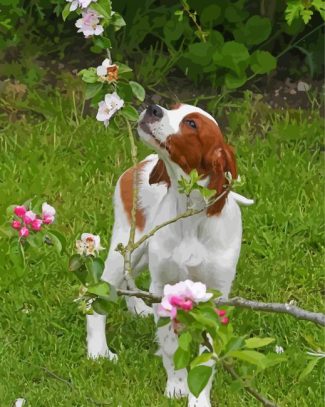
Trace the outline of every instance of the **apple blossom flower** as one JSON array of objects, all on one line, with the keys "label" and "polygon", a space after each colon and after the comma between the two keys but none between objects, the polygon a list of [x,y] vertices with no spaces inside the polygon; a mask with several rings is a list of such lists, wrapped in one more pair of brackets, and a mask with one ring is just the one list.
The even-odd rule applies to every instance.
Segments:
[{"label": "apple blossom flower", "polygon": [[54,222],[55,218],[56,212],[55,208],[45,202],[42,205],[42,219],[45,225],[46,224],[50,224]]},{"label": "apple blossom flower", "polygon": [[117,81],[118,79],[118,67],[116,64],[112,64],[112,61],[108,58],[106,58],[102,63],[100,66],[98,66],[96,71],[98,76],[99,76],[100,80],[109,82]]},{"label": "apple blossom flower", "polygon": [[75,24],[76,27],[79,28],[78,32],[82,32],[86,38],[93,35],[100,35],[104,32],[103,26],[99,24],[101,16],[95,11],[90,9],[85,10],[87,11],[82,12],[82,18],[78,19]]},{"label": "apple blossom flower", "polygon": [[26,207],[24,206],[16,206],[14,209],[14,213],[19,217],[23,217],[27,211]]},{"label": "apple blossom flower", "polygon": [[77,253],[81,255],[85,255],[88,256],[90,255],[95,256],[96,252],[98,253],[99,251],[103,249],[103,248],[100,243],[100,236],[91,234],[89,233],[83,233],[81,236],[81,240],[77,240],[76,245]]},{"label": "apple blossom flower", "polygon": [[70,3],[71,3],[70,10],[70,11],[74,11],[78,8],[87,8],[91,2],[97,2],[97,0],[65,0]]},{"label": "apple blossom flower", "polygon": [[29,229],[25,226],[23,226],[19,231],[19,236],[22,237],[28,237],[30,232],[29,233]]},{"label": "apple blossom flower", "polygon": [[13,220],[11,224],[12,228],[15,228],[13,229],[19,230],[21,227],[21,222],[17,220]]},{"label": "apple blossom flower", "polygon": [[40,231],[41,229],[41,225],[42,227],[43,221],[41,219],[37,218],[31,223],[31,228],[35,231]]},{"label": "apple blossom flower", "polygon": [[172,320],[176,318],[178,308],[186,311],[190,311],[193,307],[196,304],[210,300],[213,295],[212,293],[207,293],[205,285],[199,282],[194,282],[190,280],[186,280],[173,285],[165,284],[164,291],[164,295],[161,302],[158,307],[158,315],[162,317],[170,317]]},{"label": "apple blossom flower", "polygon": [[23,217],[23,220],[25,224],[30,224],[36,219],[36,215],[33,211],[29,210],[30,211],[27,211]]},{"label": "apple blossom flower", "polygon": [[99,121],[103,121],[105,126],[107,127],[109,123],[110,118],[120,109],[124,106],[124,101],[120,98],[116,92],[111,93],[113,94],[106,94],[105,96],[105,100],[100,102],[98,112],[95,118]]}]

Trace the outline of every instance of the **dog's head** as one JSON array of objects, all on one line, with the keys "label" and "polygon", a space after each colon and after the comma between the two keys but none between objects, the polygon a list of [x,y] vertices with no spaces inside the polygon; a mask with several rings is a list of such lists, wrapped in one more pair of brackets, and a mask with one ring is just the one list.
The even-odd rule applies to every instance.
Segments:
[{"label": "dog's head", "polygon": [[[225,173],[230,172],[233,179],[237,178],[237,173],[235,157],[232,147],[226,143],[217,123],[212,116],[200,108],[180,103],[169,110],[157,105],[151,105],[141,114],[138,127],[138,132],[141,139],[157,151],[160,159],[151,174],[149,180],[151,184],[155,183],[164,182],[170,185],[172,174],[168,169],[175,165],[188,175],[195,168],[203,178],[208,176],[208,188],[216,190],[218,194],[222,193],[228,183]],[[220,212],[225,202],[226,196],[207,209],[210,215]]]}]

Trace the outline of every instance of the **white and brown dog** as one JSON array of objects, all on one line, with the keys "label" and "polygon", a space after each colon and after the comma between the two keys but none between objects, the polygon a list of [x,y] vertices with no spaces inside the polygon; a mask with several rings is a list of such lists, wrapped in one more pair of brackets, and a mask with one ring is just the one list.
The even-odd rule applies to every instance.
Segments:
[{"label": "white and brown dog", "polygon": [[[238,177],[233,149],[225,141],[217,123],[213,117],[198,107],[181,104],[169,110],[156,105],[149,106],[140,116],[138,131],[140,138],[158,153],[149,156],[138,164],[138,207],[136,217],[136,240],[156,226],[186,211],[188,202],[187,196],[178,192],[178,179],[185,177],[195,168],[201,176],[201,184],[222,194],[228,183],[225,173],[230,172],[233,178]],[[136,273],[148,266],[151,276],[150,292],[161,296],[166,283],[172,284],[188,279],[205,283],[207,287],[219,290],[227,298],[236,272],[236,266],[240,252],[242,233],[241,211],[238,204],[250,205],[254,202],[233,192],[229,192],[203,212],[191,217],[182,219],[161,229],[134,252],[132,256],[132,268]],[[106,262],[102,279],[117,287],[123,287],[123,257],[115,250],[118,243],[126,244],[129,238],[132,202],[133,169],[129,169],[120,178],[116,187],[114,200],[115,212],[115,220],[109,253]],[[175,371],[173,365],[173,355],[177,347],[177,339],[170,325],[158,328],[159,353],[162,357],[167,374],[167,385],[165,394],[169,397],[189,396],[189,406],[210,407],[210,394],[211,381],[197,399],[187,391],[187,369]],[[87,317],[87,327],[88,355],[92,357],[105,356],[111,359],[117,358],[107,347],[105,332],[106,317],[95,314]],[[129,308],[139,314],[146,315],[152,312],[141,299],[127,298]],[[205,203],[198,191],[193,191],[190,196],[191,206],[198,209],[204,207]]]}]

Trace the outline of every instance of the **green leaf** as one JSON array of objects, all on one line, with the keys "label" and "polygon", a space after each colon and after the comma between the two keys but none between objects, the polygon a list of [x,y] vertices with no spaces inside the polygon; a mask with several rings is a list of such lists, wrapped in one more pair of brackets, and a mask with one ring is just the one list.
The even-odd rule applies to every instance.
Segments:
[{"label": "green leaf", "polygon": [[202,353],[202,354],[198,356],[192,361],[190,365],[191,369],[192,369],[198,365],[200,365],[207,362],[212,358],[213,354],[211,353]]},{"label": "green leaf", "polygon": [[191,355],[189,351],[185,350],[180,347],[175,351],[174,358],[173,357],[175,370],[181,369],[187,367],[190,361],[190,359]]},{"label": "green leaf", "polygon": [[266,51],[259,51],[259,50],[254,52],[251,56],[250,63],[252,71],[257,74],[262,74],[267,73],[275,69],[277,64],[277,59],[268,52]]},{"label": "green leaf", "polygon": [[100,283],[93,285],[87,287],[87,291],[90,293],[100,296],[102,296],[104,297],[109,295],[110,291],[110,286],[108,283],[104,282],[100,282]]},{"label": "green leaf", "polygon": [[136,121],[139,119],[139,115],[137,111],[134,107],[130,105],[126,105],[121,111],[121,114],[127,119],[131,121]]},{"label": "green leaf", "polygon": [[190,370],[188,374],[188,386],[192,394],[196,397],[198,397],[202,390],[204,389],[208,382],[212,374],[212,368],[208,366],[204,366],[200,365],[202,366],[197,366]]},{"label": "green leaf", "polygon": [[92,67],[91,68],[80,70],[82,71],[78,72],[78,76],[81,76],[83,81],[87,83],[94,83],[98,81],[98,77],[97,73],[96,68]]},{"label": "green leaf", "polygon": [[51,230],[52,237],[53,236],[54,236],[60,241],[63,252],[64,251],[66,247],[67,243],[65,236],[61,233],[55,230]]},{"label": "green leaf", "polygon": [[88,281],[92,286],[92,284],[96,284],[101,281],[100,280],[104,269],[104,262],[101,258],[97,257],[99,258],[88,257],[86,261],[86,266],[89,273],[88,280]]},{"label": "green leaf", "polygon": [[216,314],[213,309],[206,307],[208,308],[197,308],[193,311],[190,312],[190,315],[204,327],[218,328],[218,319]]},{"label": "green leaf", "polygon": [[85,99],[87,100],[92,98],[102,89],[103,85],[103,83],[87,83],[86,88],[85,95]]},{"label": "green leaf", "polygon": [[310,360],[307,365],[301,373],[298,380],[300,381],[304,379],[306,376],[310,374],[317,364],[320,359],[321,358],[315,358],[311,360]]},{"label": "green leaf", "polygon": [[126,73],[132,72],[134,70],[128,66],[122,63],[118,62],[116,62],[116,64],[119,68],[119,72],[118,70],[119,76],[120,76]]},{"label": "green leaf", "polygon": [[239,76],[237,76],[230,73],[227,73],[225,77],[225,84],[228,89],[234,89],[238,88],[242,86],[246,83],[247,79],[247,77],[245,73],[244,72]]},{"label": "green leaf", "polygon": [[262,338],[254,337],[245,340],[245,347],[251,349],[258,348],[266,346],[275,341],[275,339],[273,338]]},{"label": "green leaf", "polygon": [[110,311],[110,304],[109,302],[105,300],[100,298],[96,298],[96,299],[92,304],[92,309],[99,314],[103,315],[107,315]]},{"label": "green leaf", "polygon": [[226,345],[224,352],[224,354],[227,354],[228,352],[235,351],[241,348],[244,344],[244,338],[242,337],[232,337],[228,342]]},{"label": "green leaf", "polygon": [[102,16],[106,19],[109,20],[111,19],[111,5],[109,0],[101,0],[96,3],[92,3],[90,4],[90,8],[96,11]]},{"label": "green leaf", "polygon": [[111,47],[111,43],[110,39],[100,36],[98,36],[93,38],[93,42],[95,46],[101,49],[106,49]]},{"label": "green leaf", "polygon": [[163,327],[164,326],[168,324],[169,322],[170,324],[170,318],[167,317],[165,318],[160,317],[158,320],[157,324],[157,328]]},{"label": "green leaf", "polygon": [[131,87],[132,91],[136,98],[142,102],[143,100],[144,102],[145,95],[145,91],[143,87],[138,83],[133,81],[129,81],[129,83]]},{"label": "green leaf", "polygon": [[73,272],[81,268],[84,264],[84,263],[82,260],[82,259],[81,255],[77,254],[74,254],[74,255],[70,257],[69,262],[69,271],[71,271]]},{"label": "green leaf", "polygon": [[49,238],[57,252],[60,254],[61,254],[63,248],[60,240],[57,236],[50,232],[46,232],[46,236]]},{"label": "green leaf", "polygon": [[185,351],[189,351],[191,342],[192,340],[191,334],[189,332],[185,332],[181,334],[178,339],[178,343],[179,347]]},{"label": "green leaf", "polygon": [[271,32],[272,28],[270,20],[268,18],[259,16],[260,15],[256,15],[249,18],[245,24],[244,30],[244,34],[243,39],[246,44],[250,45],[254,45],[259,44],[266,40],[269,36]]},{"label": "green leaf", "polygon": [[248,65],[249,59],[249,53],[247,48],[245,45],[235,41],[229,41],[224,43],[223,47],[215,52],[213,56],[213,60],[217,65],[225,67],[230,69],[235,72],[239,76],[243,76],[244,71]]},{"label": "green leaf", "polygon": [[265,359],[265,355],[261,353],[255,351],[247,350],[241,350],[243,351],[237,350],[239,351],[232,351],[228,353],[228,356],[230,356],[243,361],[250,363],[259,367],[263,369],[265,367],[264,363]]},{"label": "green leaf", "polygon": [[111,21],[112,26],[114,27],[114,31],[118,31],[119,30],[126,25],[125,21],[121,15],[119,13],[115,12],[112,16]]},{"label": "green leaf", "polygon": [[66,21],[66,19],[70,13],[70,9],[71,3],[67,3],[63,9],[62,14],[63,21]]}]

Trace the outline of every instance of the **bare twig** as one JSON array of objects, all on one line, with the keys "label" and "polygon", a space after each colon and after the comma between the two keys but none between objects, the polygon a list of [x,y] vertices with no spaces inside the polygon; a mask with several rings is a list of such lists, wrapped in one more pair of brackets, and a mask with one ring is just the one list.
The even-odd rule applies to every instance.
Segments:
[{"label": "bare twig", "polygon": [[[228,299],[219,298],[215,300],[216,306],[224,305],[231,306],[236,306],[240,308],[247,308],[253,310],[267,312],[288,314],[298,319],[309,321],[322,326],[325,326],[325,314],[306,310],[286,303],[267,303],[249,300],[241,297],[236,297]],[[140,290],[132,290],[134,291],[117,289],[117,295],[134,296],[147,300],[152,303],[161,303],[162,297],[153,295],[148,292]]]},{"label": "bare twig", "polygon": [[221,361],[222,366],[234,379],[240,381],[243,386],[248,393],[249,393],[258,400],[266,407],[277,407],[277,405],[270,400],[266,398],[261,394],[254,388],[252,387],[237,374],[234,369],[230,364],[223,361]]}]

